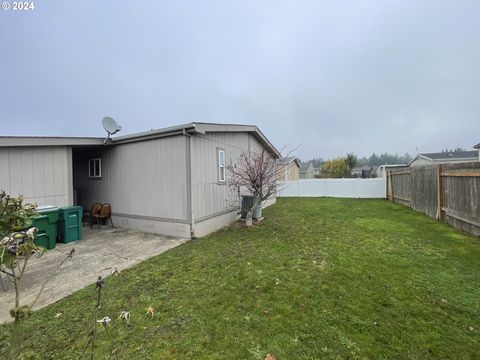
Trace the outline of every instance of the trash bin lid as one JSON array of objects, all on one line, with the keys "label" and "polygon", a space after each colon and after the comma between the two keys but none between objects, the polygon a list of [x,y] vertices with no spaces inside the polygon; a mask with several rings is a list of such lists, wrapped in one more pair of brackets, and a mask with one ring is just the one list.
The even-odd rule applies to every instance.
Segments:
[{"label": "trash bin lid", "polygon": [[39,212],[43,212],[56,210],[59,209],[55,206],[51,205],[41,205],[37,207],[37,211]]},{"label": "trash bin lid", "polygon": [[82,210],[84,209],[80,206],[79,206],[73,205],[75,206],[65,206],[60,208],[60,211],[65,211],[76,210],[79,211],[77,210]]}]

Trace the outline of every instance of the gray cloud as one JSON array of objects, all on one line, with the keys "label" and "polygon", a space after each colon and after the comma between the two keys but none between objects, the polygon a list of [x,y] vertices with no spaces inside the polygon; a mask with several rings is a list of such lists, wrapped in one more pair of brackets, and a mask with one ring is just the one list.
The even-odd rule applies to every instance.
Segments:
[{"label": "gray cloud", "polygon": [[39,3],[32,13],[0,12],[0,64],[2,71],[0,82],[0,133],[23,135],[104,135],[99,122],[104,115],[113,116],[122,124],[126,133],[193,121],[256,123],[277,146],[303,144],[298,152],[301,157],[335,157],[351,151],[363,156],[375,152],[395,152],[436,151],[448,147],[463,146],[467,148],[480,141],[480,3],[476,1],[287,1],[197,1],[125,3],[113,1],[71,3],[51,1]]}]

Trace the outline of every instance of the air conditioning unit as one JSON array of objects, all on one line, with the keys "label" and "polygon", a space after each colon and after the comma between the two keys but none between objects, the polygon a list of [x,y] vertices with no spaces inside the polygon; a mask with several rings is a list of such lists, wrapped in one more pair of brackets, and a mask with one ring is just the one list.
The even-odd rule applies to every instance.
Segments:
[{"label": "air conditioning unit", "polygon": [[249,211],[251,211],[254,203],[254,197],[250,195],[242,195],[241,208],[241,218],[245,219],[248,212]]}]

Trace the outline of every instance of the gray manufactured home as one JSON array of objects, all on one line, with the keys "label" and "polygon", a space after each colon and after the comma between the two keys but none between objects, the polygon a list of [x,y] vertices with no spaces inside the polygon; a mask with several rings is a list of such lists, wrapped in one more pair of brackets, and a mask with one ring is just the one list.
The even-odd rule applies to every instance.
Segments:
[{"label": "gray manufactured home", "polygon": [[[40,205],[50,205],[63,206],[75,204],[89,209],[93,203],[111,203],[113,219],[115,226],[180,237],[203,236],[233,222],[238,217],[239,193],[229,188],[225,165],[230,161],[235,162],[242,152],[267,150],[274,159],[281,155],[256,126],[203,123],[191,123],[184,125],[113,138],[106,143],[100,138],[36,137],[0,137],[0,188],[13,195],[23,194],[28,202],[35,202]],[[269,203],[275,202],[273,197]]]}]

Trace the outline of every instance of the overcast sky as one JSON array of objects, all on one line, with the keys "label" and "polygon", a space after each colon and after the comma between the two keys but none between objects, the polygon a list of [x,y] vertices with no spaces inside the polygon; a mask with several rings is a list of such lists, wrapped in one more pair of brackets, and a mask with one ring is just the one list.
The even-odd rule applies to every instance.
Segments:
[{"label": "overcast sky", "polygon": [[383,152],[400,153],[432,152],[459,146],[469,149],[480,140],[480,1],[441,0],[357,1],[246,0],[188,1],[47,1],[34,0],[35,10],[27,12],[0,11],[0,135],[39,135],[104,136],[101,118],[112,115],[123,127],[122,135],[191,121],[256,124],[278,148],[301,146],[297,153],[302,160],[313,157],[331,158],[353,152],[360,156]]}]

